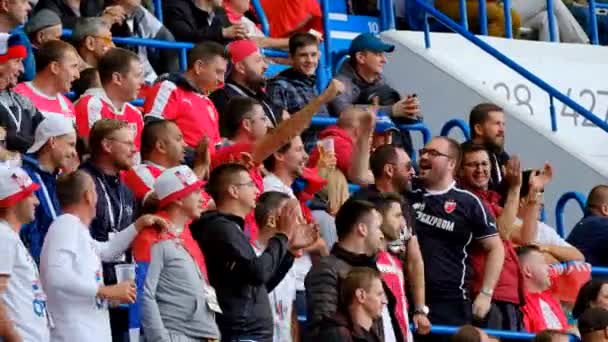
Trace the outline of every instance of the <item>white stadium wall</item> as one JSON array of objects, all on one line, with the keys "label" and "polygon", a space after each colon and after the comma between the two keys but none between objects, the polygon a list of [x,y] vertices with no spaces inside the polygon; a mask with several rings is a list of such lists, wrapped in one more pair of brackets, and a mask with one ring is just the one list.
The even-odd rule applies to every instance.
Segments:
[{"label": "white stadium wall", "polygon": [[[457,34],[431,33],[431,49],[424,49],[423,32],[389,31],[382,34],[384,39],[396,45],[395,52],[390,55],[385,71],[386,80],[403,94],[417,94],[422,104],[424,119],[436,136],[445,122],[453,118],[467,120],[470,109],[476,104],[482,102],[493,102],[505,108],[507,115],[506,151],[520,155],[524,168],[541,167],[545,161],[550,161],[555,167],[555,181],[546,189],[545,196],[548,223],[553,225],[555,204],[562,193],[575,190],[585,194],[596,184],[605,183],[608,178],[608,133],[591,125],[559,102],[555,101],[558,131],[554,133],[550,129],[549,98],[546,93]],[[484,37],[487,42],[517,62],[603,119],[608,118],[608,84],[603,84],[608,77],[608,48],[568,44],[558,44]],[[566,232],[582,215],[580,210],[572,203],[566,208]],[[458,132],[450,135],[462,140]]]}]

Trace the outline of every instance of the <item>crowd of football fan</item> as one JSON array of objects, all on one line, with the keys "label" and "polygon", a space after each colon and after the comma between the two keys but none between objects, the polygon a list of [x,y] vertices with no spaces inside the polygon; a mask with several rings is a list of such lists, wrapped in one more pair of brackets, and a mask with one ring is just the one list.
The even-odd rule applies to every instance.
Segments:
[{"label": "crowd of football fan", "polygon": [[[608,341],[608,287],[599,279],[590,280],[590,266],[608,266],[608,186],[600,185],[590,191],[585,215],[566,241],[539,219],[545,190],[554,176],[550,163],[523,171],[518,158],[505,152],[505,115],[500,107],[487,102],[473,107],[469,117],[471,140],[461,144],[447,137],[435,137],[415,153],[409,134],[395,124],[421,122],[421,104],[415,94],[402,96],[382,79],[382,70],[394,47],[367,33],[352,39],[348,60],[321,94],[317,91],[315,75],[320,56],[315,10],[304,21],[291,12],[291,26],[283,24],[280,38],[252,34],[258,27],[244,15],[250,8],[247,0],[225,0],[223,11],[214,0],[164,0],[167,29],[137,0],[116,0],[106,7],[96,1],[40,0],[23,29],[31,6],[27,0],[0,0],[0,48],[0,341],[122,341],[133,340],[185,342],[196,341],[262,342],[319,341],[488,341],[484,328],[537,333],[537,341],[563,341],[572,333],[587,341]],[[111,44],[114,32],[146,38],[189,40],[198,42],[188,55],[186,72],[175,72],[177,58],[166,51],[142,48],[131,51]],[[268,80],[264,76],[269,66],[258,46],[288,48],[291,67]],[[321,129],[310,126],[314,115],[336,116],[338,124]],[[432,325],[463,326],[454,336],[432,334]],[[62,27],[73,28],[72,36],[60,41]],[[143,108],[130,104],[143,97]]]}]

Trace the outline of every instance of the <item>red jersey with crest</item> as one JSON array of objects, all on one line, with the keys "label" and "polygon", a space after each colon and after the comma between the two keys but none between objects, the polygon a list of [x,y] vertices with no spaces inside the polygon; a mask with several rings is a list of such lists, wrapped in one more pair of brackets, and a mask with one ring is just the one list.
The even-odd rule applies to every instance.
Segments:
[{"label": "red jersey with crest", "polygon": [[87,90],[75,105],[76,115],[76,124],[79,137],[88,137],[91,129],[94,123],[101,119],[115,119],[127,122],[134,136],[134,141],[138,151],[140,150],[141,136],[143,128],[143,118],[141,112],[134,106],[129,103],[125,103],[122,108],[116,109],[102,88],[96,88]]},{"label": "red jersey with crest", "polygon": [[[206,95],[199,91],[186,80],[178,78],[175,81],[167,80],[157,83],[149,91],[144,106],[144,112],[148,115],[168,120],[175,122],[180,129],[188,146],[195,148],[204,136],[208,136],[210,147],[218,146],[221,142],[219,127],[219,116],[214,104]],[[211,152],[216,149],[211,148]]]}]

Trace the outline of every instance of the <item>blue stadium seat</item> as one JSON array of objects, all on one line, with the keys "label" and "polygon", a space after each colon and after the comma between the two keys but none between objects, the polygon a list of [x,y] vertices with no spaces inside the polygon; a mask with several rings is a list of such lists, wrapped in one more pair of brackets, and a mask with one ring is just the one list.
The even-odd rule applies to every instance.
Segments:
[{"label": "blue stadium seat", "polygon": [[330,1],[329,2],[329,11],[333,13],[341,13],[345,14],[348,13],[347,8],[346,0],[332,0]]},{"label": "blue stadium seat", "polygon": [[289,65],[273,63],[269,63],[268,68],[265,74],[266,78],[271,78],[273,77],[284,70],[290,67]]}]

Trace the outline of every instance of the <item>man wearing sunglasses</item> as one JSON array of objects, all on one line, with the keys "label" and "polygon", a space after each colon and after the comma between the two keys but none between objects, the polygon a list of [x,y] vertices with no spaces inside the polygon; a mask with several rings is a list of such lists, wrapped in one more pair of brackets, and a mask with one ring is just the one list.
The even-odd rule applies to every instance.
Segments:
[{"label": "man wearing sunglasses", "polygon": [[[391,193],[405,194],[411,190],[411,183],[415,173],[411,159],[402,148],[391,145],[384,145],[377,148],[372,154],[370,160],[370,168],[374,177],[375,183],[361,189],[351,196],[357,199],[370,201],[374,204],[381,198],[382,194]],[[430,323],[427,317],[428,309],[425,304],[424,271],[423,261],[414,224],[412,207],[407,199],[401,198],[401,210],[405,219],[406,228],[403,232],[403,241],[388,241],[388,243],[401,242],[405,247],[405,269],[413,300],[414,314],[412,322],[420,332],[427,333],[430,327]]]},{"label": "man wearing sunglasses", "polygon": [[92,67],[97,68],[99,61],[114,45],[112,41],[112,35],[110,30],[101,18],[92,17],[90,18],[83,18],[78,20],[74,28],[72,36],[72,42],[78,51],[84,63],[83,68]]},{"label": "man wearing sunglasses", "polygon": [[[494,219],[479,199],[471,193],[456,187],[454,176],[460,161],[460,148],[458,143],[446,137],[435,137],[420,151],[419,162],[420,173],[418,179],[420,183],[410,194],[410,200],[415,211],[416,231],[424,262],[424,268],[426,301],[430,308],[429,318],[433,324],[462,325],[471,323],[473,316],[484,318],[488,312],[495,286],[499,278],[504,259],[504,248],[498,235]],[[471,267],[468,257],[473,245],[479,246],[487,257],[480,293],[472,303],[469,291],[471,280]]]}]

